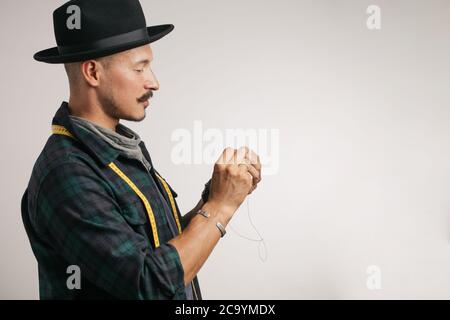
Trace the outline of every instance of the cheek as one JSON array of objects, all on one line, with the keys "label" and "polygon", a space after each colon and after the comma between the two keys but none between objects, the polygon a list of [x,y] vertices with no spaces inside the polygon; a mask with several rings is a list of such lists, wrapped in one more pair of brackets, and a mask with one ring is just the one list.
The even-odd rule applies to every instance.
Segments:
[{"label": "cheek", "polygon": [[114,95],[117,99],[125,102],[129,102],[131,100],[135,100],[141,96],[143,90],[139,90],[137,83],[136,76],[131,73],[126,72],[122,72],[122,73],[114,75],[111,82],[112,87],[114,91]]}]

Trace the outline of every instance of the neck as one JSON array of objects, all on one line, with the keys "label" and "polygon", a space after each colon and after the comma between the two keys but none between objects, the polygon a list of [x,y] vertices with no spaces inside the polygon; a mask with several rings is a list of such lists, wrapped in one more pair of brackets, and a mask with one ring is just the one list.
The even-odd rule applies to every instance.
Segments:
[{"label": "neck", "polygon": [[104,113],[100,105],[93,103],[81,103],[77,100],[72,98],[72,95],[69,101],[69,112],[71,115],[86,119],[93,122],[98,125],[105,128],[115,131],[120,119],[113,118]]}]

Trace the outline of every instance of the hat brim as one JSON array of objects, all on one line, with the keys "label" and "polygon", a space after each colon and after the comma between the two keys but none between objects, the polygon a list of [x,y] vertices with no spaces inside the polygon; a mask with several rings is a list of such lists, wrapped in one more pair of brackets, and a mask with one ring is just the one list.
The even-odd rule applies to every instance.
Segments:
[{"label": "hat brim", "polygon": [[38,52],[33,55],[34,59],[38,61],[52,64],[76,62],[103,57],[124,51],[151,43],[160,39],[169,33],[174,29],[174,25],[170,24],[163,25],[159,25],[147,27],[147,30],[149,38],[144,40],[135,41],[121,44],[117,46],[107,48],[99,50],[93,50],[67,54],[60,54],[58,47],[49,48]]}]

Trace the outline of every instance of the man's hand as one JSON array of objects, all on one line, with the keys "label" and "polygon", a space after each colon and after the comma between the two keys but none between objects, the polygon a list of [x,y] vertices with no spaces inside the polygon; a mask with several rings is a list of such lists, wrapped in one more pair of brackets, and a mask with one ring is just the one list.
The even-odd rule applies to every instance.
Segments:
[{"label": "man's hand", "polygon": [[201,215],[196,214],[190,219],[189,223],[182,233],[168,242],[174,246],[178,251],[184,272],[184,282],[186,286],[196,275],[206,260],[221,237],[221,234],[217,228],[216,221],[221,222],[224,227],[228,224],[235,212],[247,196],[255,189],[257,184],[261,181],[261,165],[258,156],[248,148],[244,147],[237,150],[230,148],[225,149],[215,164],[210,188],[209,199],[204,205],[202,199],[196,207],[200,206],[210,214],[210,217],[206,219]]},{"label": "man's hand", "polygon": [[[252,193],[256,189],[257,185],[261,180],[261,165],[259,156],[247,147],[242,147],[238,149],[226,148],[215,164],[211,184],[211,188],[208,203],[214,204],[223,208],[228,208],[224,211],[233,215],[245,199],[247,195]],[[231,216],[227,218],[231,219]]]},{"label": "man's hand", "polygon": [[256,189],[258,184],[261,180],[261,165],[259,156],[257,154],[247,147],[243,147],[239,149],[238,148],[237,153],[242,155],[243,155],[243,161],[247,166],[247,168],[253,179],[253,184],[251,189],[249,193],[250,194]]}]

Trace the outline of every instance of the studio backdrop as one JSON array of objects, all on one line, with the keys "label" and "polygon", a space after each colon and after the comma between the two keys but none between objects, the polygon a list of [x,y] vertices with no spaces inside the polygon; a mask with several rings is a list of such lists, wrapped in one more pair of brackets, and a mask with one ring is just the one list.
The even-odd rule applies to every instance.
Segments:
[{"label": "studio backdrop", "polygon": [[[227,234],[219,243],[198,275],[204,299],[339,299],[450,298],[450,2],[446,0],[340,0],[282,1],[141,0],[148,25],[171,23],[176,27],[170,35],[151,45],[154,56],[152,68],[160,84],[144,122],[125,122],[142,137],[151,153],[155,165],[177,192],[180,209],[185,213],[198,202],[204,184],[211,176],[214,162],[224,147],[248,145],[261,156],[263,179],[257,189],[241,207],[232,220]],[[51,120],[60,103],[69,99],[68,83],[63,66],[38,63],[31,58],[35,52],[55,45],[51,13],[65,1],[2,0],[0,5],[1,63],[0,87],[1,145],[0,299],[38,299],[38,269],[20,216],[20,199],[27,185],[35,161],[51,133]]]}]

